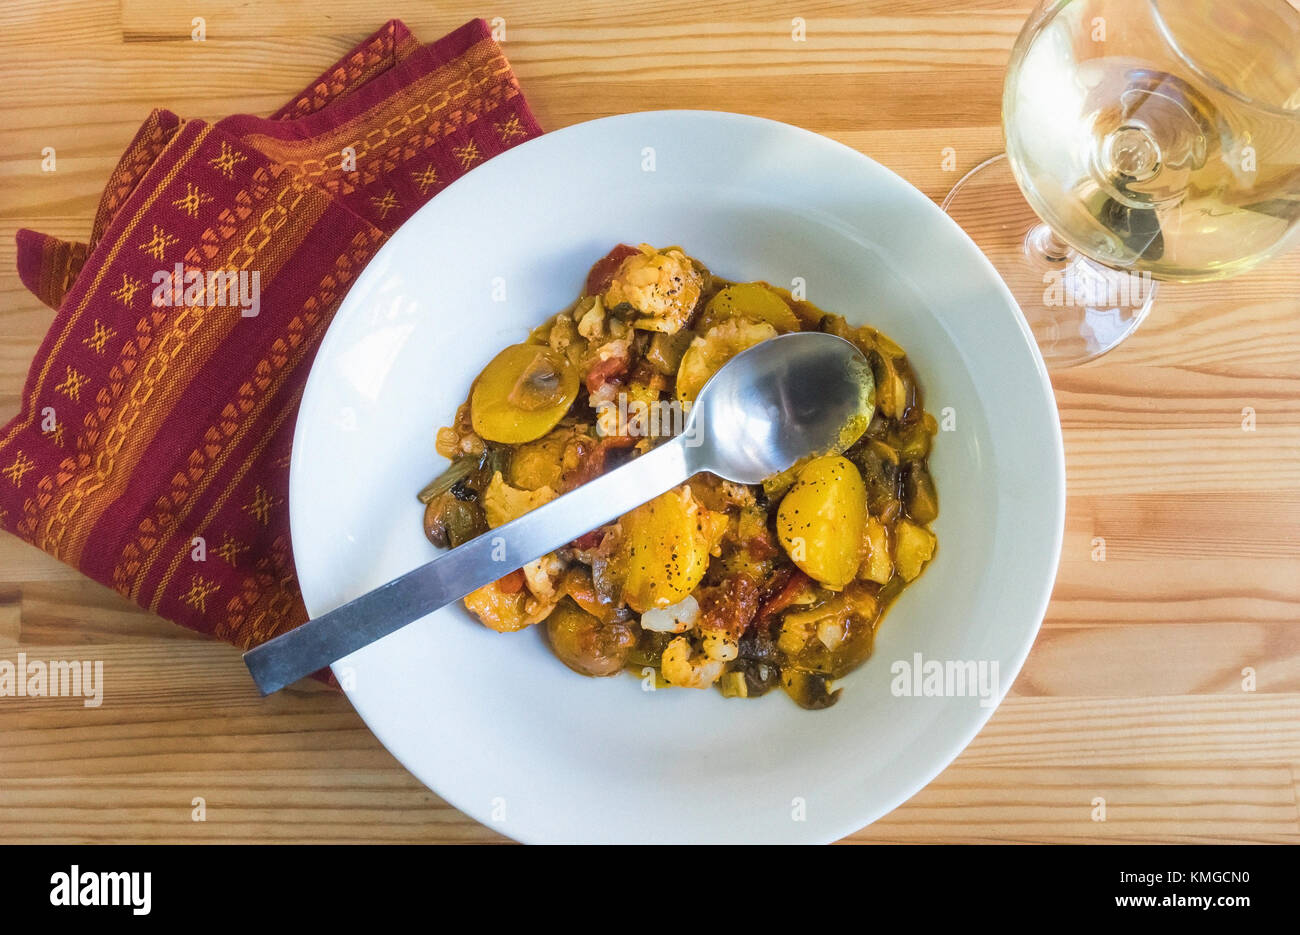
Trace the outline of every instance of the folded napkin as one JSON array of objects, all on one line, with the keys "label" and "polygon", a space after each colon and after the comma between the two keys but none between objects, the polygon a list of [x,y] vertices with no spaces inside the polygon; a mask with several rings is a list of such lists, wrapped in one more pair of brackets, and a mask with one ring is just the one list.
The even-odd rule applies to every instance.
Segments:
[{"label": "folded napkin", "polygon": [[0,431],[0,526],[168,619],[247,649],[308,619],[294,574],[287,505],[292,429],[306,376],[322,335],[351,283],[393,230],[441,189],[481,162],[540,133],[505,57],[482,20],[474,20],[433,44],[420,45],[400,21],[391,21],[342,58],[270,118],[238,114],[211,124],[156,110],[142,126],[109,179],[87,243],[69,243],[26,230],[18,232],[18,266],[23,283],[57,312],[26,379],[20,414]]}]

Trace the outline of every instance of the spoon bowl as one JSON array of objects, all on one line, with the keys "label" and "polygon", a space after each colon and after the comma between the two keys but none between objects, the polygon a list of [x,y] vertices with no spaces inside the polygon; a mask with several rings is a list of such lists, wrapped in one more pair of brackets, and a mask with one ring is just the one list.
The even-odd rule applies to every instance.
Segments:
[{"label": "spoon bowl", "polygon": [[688,433],[702,438],[701,453],[706,469],[736,483],[756,484],[787,469],[806,456],[840,451],[866,429],[875,408],[875,385],[869,362],[858,348],[843,338],[821,332],[801,332],[775,337],[743,351],[725,364],[705,385],[692,408]]}]

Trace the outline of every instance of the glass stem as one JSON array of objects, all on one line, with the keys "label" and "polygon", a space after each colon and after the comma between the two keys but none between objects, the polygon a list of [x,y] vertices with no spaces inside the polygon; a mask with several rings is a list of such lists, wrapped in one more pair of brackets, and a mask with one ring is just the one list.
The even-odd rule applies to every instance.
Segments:
[{"label": "glass stem", "polygon": [[1024,251],[1029,258],[1047,266],[1056,266],[1066,262],[1070,248],[1047,224],[1040,222],[1030,228],[1024,239]]}]

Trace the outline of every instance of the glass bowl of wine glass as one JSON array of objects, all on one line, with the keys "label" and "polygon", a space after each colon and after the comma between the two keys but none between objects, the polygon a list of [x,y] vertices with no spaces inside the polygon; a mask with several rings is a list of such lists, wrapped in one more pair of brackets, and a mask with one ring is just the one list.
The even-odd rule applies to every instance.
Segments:
[{"label": "glass bowl of wine glass", "polygon": [[1068,366],[1095,358],[1123,341],[1153,308],[1160,279],[1191,283],[1243,273],[1300,240],[1300,11],[1284,0],[1043,0],[1027,21],[1014,46],[1005,82],[1002,111],[1006,153],[981,163],[956,185],[942,205],[986,252],[1016,296],[1050,367]]}]

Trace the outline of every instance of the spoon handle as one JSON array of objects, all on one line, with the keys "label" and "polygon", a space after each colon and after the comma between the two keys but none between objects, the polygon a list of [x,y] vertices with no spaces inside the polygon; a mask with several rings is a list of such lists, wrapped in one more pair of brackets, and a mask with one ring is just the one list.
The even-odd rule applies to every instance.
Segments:
[{"label": "spoon handle", "polygon": [[335,609],[246,652],[242,657],[263,695],[270,694],[306,676],[541,557],[681,483],[701,469],[692,465],[691,453],[680,436],[506,524],[489,531],[415,569]]}]

